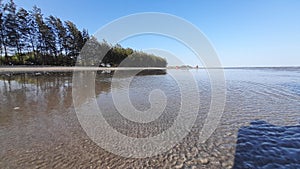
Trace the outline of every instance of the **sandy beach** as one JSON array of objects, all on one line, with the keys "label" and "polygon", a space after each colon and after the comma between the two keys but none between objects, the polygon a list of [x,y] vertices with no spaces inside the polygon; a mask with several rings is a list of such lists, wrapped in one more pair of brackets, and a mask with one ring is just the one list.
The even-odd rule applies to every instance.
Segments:
[{"label": "sandy beach", "polygon": [[[300,137],[299,133],[299,113],[300,107],[299,100],[300,92],[299,83],[300,71],[288,69],[257,69],[253,70],[243,69],[226,69],[225,73],[227,80],[227,95],[226,106],[219,125],[211,137],[204,143],[200,142],[199,135],[210,107],[211,98],[210,83],[205,70],[195,70],[185,71],[168,69],[169,74],[145,76],[137,76],[130,85],[130,100],[137,110],[144,110],[151,107],[149,96],[153,90],[161,90],[165,94],[167,102],[161,116],[147,124],[133,122],[123,117],[116,107],[112,95],[112,89],[121,92],[129,89],[120,78],[113,82],[110,75],[100,73],[95,76],[95,97],[103,116],[109,125],[121,134],[133,138],[150,138],[168,130],[174,123],[180,109],[182,95],[178,84],[170,75],[177,74],[181,80],[193,73],[198,85],[199,91],[194,90],[190,92],[199,92],[202,99],[199,101],[200,111],[187,110],[188,113],[197,113],[197,118],[192,129],[184,139],[166,152],[147,158],[127,158],[110,152],[95,143],[86,133],[78,119],[76,110],[73,103],[74,83],[72,79],[72,72],[56,72],[37,75],[36,70],[44,71],[55,70],[95,70],[95,68],[85,69],[80,69],[72,67],[64,67],[24,68],[19,67],[17,70],[35,70],[34,73],[5,73],[0,79],[0,136],[0,168],[97,168],[101,169],[110,168],[124,169],[131,168],[188,168],[195,169],[208,168],[212,169],[267,168],[299,168]],[[189,104],[195,101],[187,97]],[[96,70],[110,70],[113,68],[107,69],[100,68]],[[185,85],[190,86],[190,81],[186,81]],[[113,137],[102,137],[109,138],[114,141]],[[16,70],[16,67],[8,70]]]}]

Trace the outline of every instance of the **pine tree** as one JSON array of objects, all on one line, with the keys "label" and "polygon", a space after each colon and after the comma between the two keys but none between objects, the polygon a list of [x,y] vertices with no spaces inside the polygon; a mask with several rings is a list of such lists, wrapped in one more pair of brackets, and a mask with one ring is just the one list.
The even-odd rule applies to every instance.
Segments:
[{"label": "pine tree", "polygon": [[[18,44],[19,42],[20,53],[24,53],[26,51],[23,51],[29,47],[30,47],[29,43],[29,33],[30,35],[28,24],[29,20],[28,19],[29,14],[25,9],[21,8],[20,8],[17,13],[17,23],[18,27],[17,32],[19,39],[17,40],[19,40]],[[23,64],[24,61],[22,55],[20,55],[20,60]],[[27,50],[26,50],[27,52],[29,51]]]},{"label": "pine tree", "polygon": [[65,43],[66,33],[66,29],[60,19],[51,15],[47,18],[46,18],[49,28],[50,26],[55,37],[56,53],[60,55],[62,55],[65,47],[66,47],[66,41]]},{"label": "pine tree", "polygon": [[39,64],[39,62],[38,58],[40,46],[41,46],[39,40],[39,33],[38,26],[36,21],[36,17],[40,15],[41,15],[41,11],[36,5],[35,7],[34,5],[33,10],[32,9],[29,13],[28,20],[29,38],[29,42],[32,49],[32,52],[34,56],[34,61],[33,59],[34,64]]},{"label": "pine tree", "polygon": [[19,48],[17,31],[18,26],[16,22],[16,6],[13,0],[11,0],[6,4],[4,6],[3,29],[2,28],[3,34],[3,45],[5,53],[6,62],[8,62],[8,53],[10,49],[10,53],[15,51],[15,50],[19,51]]},{"label": "pine tree", "polygon": [[64,53],[67,54],[67,44],[66,40],[67,32],[66,28],[63,23],[59,18],[56,18],[57,22],[56,21],[56,26],[58,31],[58,35],[60,47],[60,51],[63,52],[64,49]]},{"label": "pine tree", "polygon": [[[51,27],[48,26],[45,22],[42,15],[41,14],[37,14],[35,17],[39,32],[38,37],[38,38],[40,42],[40,46],[42,58],[42,65],[51,63],[53,59],[51,56],[56,55],[55,53],[56,51],[56,46],[54,33],[52,32]],[[46,58],[47,56],[47,60]]]},{"label": "pine tree", "polygon": [[[119,66],[122,61],[126,58],[128,58],[128,63],[123,66],[154,66],[165,67],[167,64],[166,60],[158,57],[141,52],[133,50],[129,48],[125,49],[119,44],[113,46],[107,43],[105,40],[100,44],[95,37],[90,37],[88,31],[84,28],[81,32],[72,21],[62,22],[58,17],[50,16],[44,19],[40,8],[34,6],[32,10],[28,12],[22,8],[17,9],[13,0],[10,0],[5,4],[0,0],[0,52],[1,56],[0,61],[5,64],[22,64],[26,63],[37,64],[64,65],[73,66],[78,56],[79,64],[90,66],[101,65],[105,65],[109,64],[113,66]],[[5,57],[5,62],[2,58],[3,52]],[[22,57],[26,55],[26,60]],[[14,59],[17,55],[18,60]],[[86,42],[88,45],[84,46]],[[8,58],[12,55],[11,59]],[[82,52],[80,56],[78,54]]]},{"label": "pine tree", "polygon": [[3,29],[4,29],[3,24],[3,15],[4,11],[3,7],[4,9],[3,5],[2,0],[0,0],[0,49],[1,59],[0,61],[2,61],[3,49],[3,40],[4,36],[3,32],[4,34]]},{"label": "pine tree", "polygon": [[50,51],[47,53],[51,56],[54,56],[56,59],[57,54],[56,39],[55,28],[54,28],[48,23],[44,23],[45,28],[46,32],[45,30],[45,35],[44,39],[45,37],[46,50]]},{"label": "pine tree", "polygon": [[70,21],[66,21],[65,23],[68,31],[66,39],[67,41],[67,47],[70,52],[71,53],[67,54],[73,57],[74,57],[78,56],[80,51],[82,48],[84,44],[84,42],[82,34],[78,29],[74,23]]},{"label": "pine tree", "polygon": [[87,29],[83,29],[82,33],[83,41],[84,45],[90,38],[90,37]]}]

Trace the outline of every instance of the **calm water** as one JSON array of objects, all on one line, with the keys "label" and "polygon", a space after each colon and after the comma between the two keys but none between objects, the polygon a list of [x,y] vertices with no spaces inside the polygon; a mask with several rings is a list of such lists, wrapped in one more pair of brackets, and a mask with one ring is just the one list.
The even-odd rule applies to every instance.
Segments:
[{"label": "calm water", "polygon": [[[210,84],[208,76],[204,70],[190,70],[197,82],[200,97],[198,117],[192,130],[186,138],[167,152],[150,158],[142,159],[125,158],[112,154],[97,146],[94,142],[90,140],[81,127],[76,116],[72,99],[72,73],[56,73],[43,75],[21,74],[12,76],[0,75],[0,168],[9,168],[125,168],[233,168],[300,168],[300,129],[299,125],[300,119],[300,68],[267,68],[263,69],[225,69],[227,94],[225,110],[218,128],[210,138],[204,143],[199,143],[198,135],[210,106]],[[139,110],[145,110],[151,107],[148,99],[150,91],[158,88],[165,92],[167,103],[164,113],[159,119],[147,124],[139,124],[125,119],[118,113],[112,101],[111,92],[111,75],[97,75],[95,82],[95,92],[99,106],[103,111],[103,115],[109,124],[121,133],[133,137],[142,137],[153,136],[169,128],[172,124],[180,107],[181,96],[179,87],[170,74],[162,75],[136,76],[130,85],[130,98],[133,105]],[[169,73],[176,74],[183,79],[188,73],[182,70],[168,70]],[[120,92],[128,89],[120,83],[117,87]],[[183,85],[189,85],[188,81]]]}]

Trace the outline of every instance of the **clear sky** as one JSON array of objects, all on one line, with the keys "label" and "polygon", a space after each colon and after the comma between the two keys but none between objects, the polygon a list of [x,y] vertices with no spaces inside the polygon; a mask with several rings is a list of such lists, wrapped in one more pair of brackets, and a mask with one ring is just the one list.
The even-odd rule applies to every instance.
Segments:
[{"label": "clear sky", "polygon": [[[139,12],[160,12],[172,14],[185,19],[199,28],[208,38],[215,48],[223,66],[300,66],[300,0],[294,0],[209,0],[191,0],[187,1],[181,0],[93,0],[86,1],[66,0],[15,0],[17,5],[26,9],[30,9],[34,5],[40,7],[45,16],[52,15],[56,16],[64,20],[71,20],[80,28],[87,28],[91,34],[95,33],[97,30],[106,24],[120,17]],[[122,46],[142,50],[142,49],[155,48],[163,49],[171,52],[188,64],[194,65],[198,64],[193,53],[181,44],[171,39],[163,37],[146,35],[131,38],[121,43]]]}]

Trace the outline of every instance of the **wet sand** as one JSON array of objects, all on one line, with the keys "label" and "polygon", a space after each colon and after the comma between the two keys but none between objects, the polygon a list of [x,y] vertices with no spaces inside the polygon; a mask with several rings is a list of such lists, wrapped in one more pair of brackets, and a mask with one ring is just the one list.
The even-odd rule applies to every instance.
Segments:
[{"label": "wet sand", "polygon": [[[245,139],[249,139],[251,135],[242,132],[239,140],[239,133],[241,128],[249,128],[251,122],[260,119],[279,126],[295,126],[299,124],[300,97],[299,72],[276,72],[235,70],[227,72],[227,100],[225,110],[219,126],[212,136],[204,143],[199,143],[199,134],[208,110],[210,101],[210,90],[208,80],[202,78],[203,72],[194,72],[201,75],[198,80],[201,98],[199,115],[192,130],[186,138],[165,153],[152,157],[143,159],[125,158],[108,152],[98,146],[88,137],[79,124],[72,101],[72,73],[61,73],[39,76],[22,74],[13,76],[2,75],[0,81],[0,91],[1,95],[0,102],[0,168],[6,168],[125,168],[210,168],[214,169],[225,168],[241,168],[250,164],[258,168],[268,167],[268,164],[254,163],[250,159],[238,155],[238,159],[245,162],[239,166],[233,165],[236,158],[236,150],[240,154],[252,155],[249,147],[243,145],[251,144],[253,147],[257,144]],[[150,76],[137,77],[132,84],[134,90],[131,96],[132,102],[138,108],[149,107],[147,100],[147,89],[160,88],[165,92],[169,100],[165,116],[150,124],[146,125],[131,123],[125,123],[113,106],[110,94],[111,90],[110,77],[100,75],[95,81],[99,107],[103,108],[105,117],[108,123],[121,133],[133,137],[143,137],[158,133],[169,127],[176,114],[180,100],[175,84],[168,75]],[[299,136],[299,134],[285,131],[277,141],[291,137]],[[266,128],[260,128],[259,132],[253,133],[254,137],[275,127],[267,124]],[[293,152],[300,152],[299,141],[294,140]],[[264,143],[268,143],[277,132],[275,131],[266,136]],[[280,149],[280,145],[273,142],[272,147]],[[273,152],[263,148],[264,153],[269,155]],[[274,161],[269,166],[281,166]],[[289,157],[281,156],[282,160]],[[299,132],[293,128],[292,132]],[[297,166],[297,162],[292,166]],[[122,86],[118,87],[123,90]]]}]

